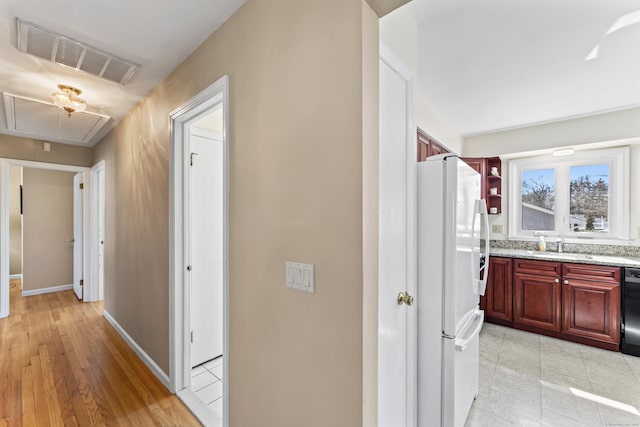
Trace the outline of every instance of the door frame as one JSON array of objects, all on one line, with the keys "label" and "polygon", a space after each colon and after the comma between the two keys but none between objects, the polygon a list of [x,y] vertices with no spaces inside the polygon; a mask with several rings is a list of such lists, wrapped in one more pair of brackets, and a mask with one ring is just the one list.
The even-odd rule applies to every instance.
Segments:
[{"label": "door frame", "polygon": [[[414,85],[412,73],[391,49],[380,41],[379,60],[387,65],[399,76],[406,81],[406,109],[407,113],[406,130],[406,143],[405,152],[407,181],[406,196],[407,210],[406,225],[407,239],[406,290],[410,295],[414,295],[416,299],[421,297],[417,294],[417,174],[415,152],[416,136],[416,128],[414,118]],[[407,310],[407,427],[415,427],[417,423],[417,308],[415,304]],[[380,396],[381,385],[378,383],[378,396]],[[378,299],[382,295],[379,288]]]},{"label": "door frame", "polygon": [[[229,234],[229,156],[230,146],[229,123],[229,77],[225,75],[170,113],[170,261],[169,265],[170,275],[169,315],[170,319],[170,391],[176,394],[194,411],[192,396],[190,389],[190,344],[188,339],[190,328],[190,291],[187,285],[187,252],[185,230],[188,230],[188,218],[185,214],[188,207],[188,170],[184,161],[187,147],[187,131],[189,122],[221,102],[223,107],[223,132],[222,136],[223,154],[223,253],[224,260],[223,287],[223,354],[225,361],[223,368],[223,402],[224,426],[228,427],[229,387],[229,308],[228,300],[229,286],[228,274]],[[194,410],[196,416],[201,415]]]},{"label": "door frame", "polygon": [[56,164],[32,161],[4,158],[0,158],[0,318],[8,317],[10,313],[9,301],[10,297],[9,278],[10,247],[9,230],[9,201],[10,179],[10,168],[17,166],[58,171],[84,173],[85,195],[83,202],[83,254],[82,258],[85,283],[84,292],[90,291],[92,286],[91,275],[91,251],[86,249],[87,237],[89,233],[89,226],[91,215],[89,200],[91,191],[88,182],[90,178],[87,173],[91,168],[79,166]]}]

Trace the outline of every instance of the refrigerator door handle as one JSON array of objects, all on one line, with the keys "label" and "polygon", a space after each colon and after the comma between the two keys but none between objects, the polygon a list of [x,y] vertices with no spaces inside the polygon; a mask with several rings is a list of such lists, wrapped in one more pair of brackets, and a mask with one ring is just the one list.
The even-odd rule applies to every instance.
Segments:
[{"label": "refrigerator door handle", "polygon": [[482,226],[481,228],[483,232],[481,238],[485,240],[484,251],[480,258],[485,260],[480,269],[479,294],[481,296],[485,294],[488,276],[490,257],[489,255],[490,251],[490,244],[489,225],[486,203],[481,199],[479,204],[480,210],[480,215],[482,219]]},{"label": "refrigerator door handle", "polygon": [[481,296],[485,294],[488,273],[489,253],[489,229],[487,208],[484,200],[479,199],[475,201],[475,205],[474,218],[472,224],[472,235],[475,240],[476,233],[476,219],[480,217],[480,234],[479,239],[481,242],[484,238],[485,244],[483,253],[480,248],[482,245],[478,242],[477,247],[474,241],[472,252],[474,252],[473,256],[474,260],[472,264],[472,276],[476,283],[477,294]]},{"label": "refrigerator door handle", "polygon": [[480,248],[480,242],[481,236],[476,240],[477,221],[481,214],[481,210],[482,200],[475,200],[474,211],[472,223],[471,238],[472,238],[471,249],[472,253],[471,272],[471,276],[474,282],[475,288],[475,293],[480,294],[482,272],[482,266]]},{"label": "refrigerator door handle", "polygon": [[475,314],[472,318],[467,325],[469,329],[473,330],[467,334],[463,333],[459,334],[463,337],[455,339],[455,349],[458,351],[464,351],[475,337],[479,334],[484,322],[484,311],[478,309]]}]

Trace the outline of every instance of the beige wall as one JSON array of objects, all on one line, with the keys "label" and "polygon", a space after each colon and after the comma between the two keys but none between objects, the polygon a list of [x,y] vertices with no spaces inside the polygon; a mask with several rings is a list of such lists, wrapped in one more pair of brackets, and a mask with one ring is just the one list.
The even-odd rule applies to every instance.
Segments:
[{"label": "beige wall", "polygon": [[[93,165],[93,150],[87,147],[83,147],[64,144],[50,143],[51,150],[48,152],[44,152],[43,141],[8,135],[0,135],[0,158],[4,158],[33,161],[48,163],[90,167]],[[19,274],[21,269],[21,246],[20,227],[15,214],[10,221],[10,274]],[[19,206],[19,198],[17,203],[11,202],[11,210],[15,206]],[[12,174],[20,168],[16,167],[11,167]]]},{"label": "beige wall", "polygon": [[22,167],[12,166],[10,169],[10,203],[9,210],[10,254],[10,275],[22,274],[22,217],[20,213],[20,186],[22,182]]},{"label": "beige wall", "polygon": [[463,138],[453,125],[430,104],[419,91],[418,72],[418,29],[416,24],[406,7],[401,7],[380,19],[380,39],[399,58],[412,74],[414,87],[414,117],[415,125],[442,144],[454,153],[462,153],[463,145]]},{"label": "beige wall", "polygon": [[93,152],[91,148],[63,144],[51,143],[51,151],[46,153],[43,149],[43,141],[7,135],[0,135],[0,158],[5,158],[34,161],[49,163],[73,165],[76,166],[92,166]]},{"label": "beige wall", "polygon": [[463,154],[469,157],[489,156],[509,154],[567,146],[577,146],[587,144],[636,138],[640,136],[640,107],[619,111],[566,120],[469,137],[465,138]]},{"label": "beige wall", "polygon": [[[464,155],[471,157],[496,156],[514,156],[518,153],[529,155],[559,147],[571,146],[578,149],[620,145],[631,145],[630,164],[630,239],[634,240],[633,244],[640,245],[640,168],[636,167],[640,164],[640,107],[620,111],[561,121],[471,137],[465,139]],[[502,197],[502,214],[490,216],[491,224],[503,225],[503,233],[492,235],[493,238],[502,239],[506,237],[508,221],[508,197]],[[502,195],[508,194],[508,173],[507,162],[503,162],[503,184]]]},{"label": "beige wall", "polygon": [[[375,114],[363,125],[363,46],[377,45],[375,18],[361,0],[335,0],[316,2],[250,0],[107,135],[95,150],[95,161],[107,160],[107,241],[105,308],[165,372],[169,369],[168,270],[169,140],[168,113],[225,74],[230,75],[230,352],[230,421],[232,426],[362,426],[363,404],[363,128],[369,128],[371,145],[377,142]],[[285,288],[284,264],[287,259],[315,264],[316,293],[312,295]],[[366,102],[376,102],[372,94]],[[365,87],[372,88],[371,77]]]},{"label": "beige wall", "polygon": [[23,199],[24,203],[23,218],[23,290],[25,291],[63,285],[73,284],[73,245],[67,242],[73,237],[73,181],[74,173],[30,168],[23,168]]}]

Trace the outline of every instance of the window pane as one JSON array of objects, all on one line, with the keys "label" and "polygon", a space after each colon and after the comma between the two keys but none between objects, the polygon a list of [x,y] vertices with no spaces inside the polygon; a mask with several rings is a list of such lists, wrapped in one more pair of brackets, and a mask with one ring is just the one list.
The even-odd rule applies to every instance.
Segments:
[{"label": "window pane", "polygon": [[576,166],[570,168],[570,230],[577,232],[608,232],[609,228],[609,164],[593,164],[591,165]]},{"label": "window pane", "polygon": [[522,219],[521,230],[537,231],[551,231],[555,230],[555,169],[544,169],[526,170],[522,172],[521,205]]}]

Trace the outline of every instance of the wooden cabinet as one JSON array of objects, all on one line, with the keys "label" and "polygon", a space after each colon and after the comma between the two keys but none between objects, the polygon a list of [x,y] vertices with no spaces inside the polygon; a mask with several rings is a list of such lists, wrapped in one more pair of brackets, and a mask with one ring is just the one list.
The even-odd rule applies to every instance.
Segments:
[{"label": "wooden cabinet", "polygon": [[418,129],[417,136],[417,162],[422,162],[426,160],[429,155],[429,139],[423,134]]},{"label": "wooden cabinet", "polygon": [[516,273],[523,273],[528,274],[549,276],[558,277],[562,275],[561,263],[557,262],[539,261],[527,259],[514,259],[514,269]]},{"label": "wooden cabinet", "polygon": [[417,129],[417,161],[420,162],[425,161],[429,157],[440,154],[449,153],[449,151],[443,146],[431,138],[425,133],[421,129]]},{"label": "wooden cabinet", "polygon": [[563,310],[562,327],[563,332],[576,336],[600,341],[611,344],[613,349],[617,350],[620,340],[620,268],[612,267],[595,266],[580,264],[563,264],[562,291]]},{"label": "wooden cabinet", "polygon": [[540,261],[521,259],[516,259],[514,270],[514,324],[553,331],[561,331],[561,286],[560,282],[561,264],[557,262]]},{"label": "wooden cabinet", "polygon": [[487,174],[486,167],[486,163],[487,163],[485,158],[462,158],[462,160],[466,162],[469,166],[478,172],[481,176],[481,198],[486,199],[486,178]]},{"label": "wooden cabinet", "polygon": [[513,299],[512,294],[512,258],[490,257],[486,291],[484,296],[481,299],[481,307],[485,312],[485,319],[489,322],[512,326],[513,317],[512,308]]},{"label": "wooden cabinet", "polygon": [[525,326],[553,331],[561,331],[561,287],[559,278],[550,276],[514,273],[514,325]]},{"label": "wooden cabinet", "polygon": [[[500,157],[492,157],[490,158],[462,158],[466,163],[481,174],[481,198],[486,200],[487,207],[490,214],[497,214],[501,213],[502,203],[502,169]],[[493,169],[497,175],[491,174]]]},{"label": "wooden cabinet", "polygon": [[512,313],[513,327],[615,351],[619,351],[620,333],[620,291],[621,269],[618,267],[524,259],[513,259],[512,264],[513,270],[512,291],[505,289],[505,284],[510,282],[507,267],[508,258],[497,257],[491,259],[486,296],[481,301],[488,321],[508,325],[507,305],[503,301],[511,293],[513,300]]}]

